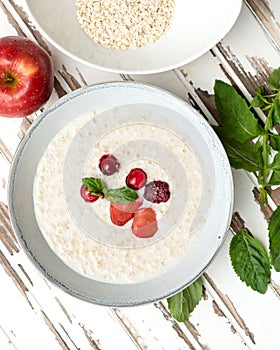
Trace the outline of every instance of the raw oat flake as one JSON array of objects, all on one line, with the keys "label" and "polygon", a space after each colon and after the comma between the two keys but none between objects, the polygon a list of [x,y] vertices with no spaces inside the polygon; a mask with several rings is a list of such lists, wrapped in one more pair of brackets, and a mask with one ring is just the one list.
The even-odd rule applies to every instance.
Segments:
[{"label": "raw oat flake", "polygon": [[174,15],[175,0],[102,0],[98,1],[90,0],[76,0],[76,14],[81,27],[88,36],[96,43],[109,48],[121,50],[141,48],[142,47],[151,44],[160,39],[170,26]]}]

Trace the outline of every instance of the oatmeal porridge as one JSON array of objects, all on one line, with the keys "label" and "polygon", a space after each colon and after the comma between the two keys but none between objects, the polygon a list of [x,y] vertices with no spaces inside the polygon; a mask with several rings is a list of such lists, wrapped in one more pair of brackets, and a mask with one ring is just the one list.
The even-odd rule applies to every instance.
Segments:
[{"label": "oatmeal porridge", "polygon": [[[197,158],[184,139],[171,130],[155,123],[148,122],[146,117],[142,116],[138,122],[120,123],[119,127],[110,129],[103,117],[101,125],[99,114],[89,113],[74,120],[60,131],[51,141],[39,162],[34,182],[33,194],[36,219],[43,235],[54,252],[69,266],[77,272],[89,278],[112,283],[135,283],[152,278],[165,272],[179,261],[195,241],[195,235],[190,235],[191,225],[201,200],[203,184],[202,174]],[[131,232],[131,222],[126,223],[123,227],[114,226],[110,219],[108,201],[101,199],[93,203],[85,203],[80,196],[79,187],[82,177],[92,176],[103,179],[110,188],[122,187],[126,175],[133,168],[143,168],[148,176],[148,180],[163,180],[170,184],[171,198],[165,203],[144,203],[156,212],[158,224],[158,232],[151,238],[137,238]],[[104,177],[98,167],[98,161],[103,154],[116,154],[122,163],[120,171],[114,176]],[[108,115],[108,120],[112,120],[112,116]]]}]

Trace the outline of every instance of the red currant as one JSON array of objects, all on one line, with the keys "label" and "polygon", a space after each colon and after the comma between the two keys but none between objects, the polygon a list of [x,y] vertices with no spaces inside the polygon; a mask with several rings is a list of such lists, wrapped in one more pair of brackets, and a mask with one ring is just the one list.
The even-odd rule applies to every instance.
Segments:
[{"label": "red currant", "polygon": [[119,171],[120,167],[120,163],[119,161],[114,155],[110,154],[106,154],[102,156],[99,161],[99,168],[103,174],[109,176],[114,174]]},{"label": "red currant", "polygon": [[81,197],[87,202],[94,202],[98,200],[99,198],[99,196],[94,195],[90,193],[90,191],[84,186],[86,185],[82,185],[80,191]]},{"label": "red currant", "polygon": [[147,175],[145,171],[140,168],[135,168],[130,171],[126,178],[126,185],[131,188],[135,190],[138,190],[143,187],[146,183],[147,179]]}]

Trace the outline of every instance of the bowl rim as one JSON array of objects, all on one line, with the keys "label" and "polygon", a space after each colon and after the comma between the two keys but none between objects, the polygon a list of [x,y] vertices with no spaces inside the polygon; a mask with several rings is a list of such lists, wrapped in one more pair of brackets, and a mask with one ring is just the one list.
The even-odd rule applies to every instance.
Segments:
[{"label": "bowl rim", "polygon": [[[77,97],[81,94],[97,89],[109,87],[121,87],[125,88],[129,86],[138,89],[147,89],[150,91],[156,91],[165,96],[169,96],[184,106],[186,106],[193,111],[196,115],[200,117],[203,124],[210,128],[208,123],[194,108],[181,98],[161,88],[156,87],[150,84],[124,81],[109,82],[100,83],[80,88],[62,97],[51,107],[45,110],[41,115],[31,126],[24,137],[19,144],[12,162],[8,182],[8,206],[12,227],[23,249],[32,262],[45,277],[53,283],[61,288],[69,294],[78,298],[95,304],[113,307],[118,307],[142,305],[158,301],[169,297],[177,293],[185,288],[195,281],[208,267],[212,262],[222,247],[227,235],[231,220],[233,210],[234,196],[233,181],[232,174],[226,153],[217,135],[212,130],[212,135],[223,153],[224,160],[229,168],[228,179],[230,184],[227,190],[231,199],[227,206],[227,218],[223,232],[220,233],[221,238],[218,245],[216,245],[215,250],[208,262],[202,267],[192,279],[187,282],[183,280],[179,287],[167,292],[145,299],[134,301],[124,299],[117,302],[111,302],[95,299],[95,297],[80,293],[72,289],[65,285],[54,276],[50,274],[46,268],[36,259],[30,249],[18,224],[13,200],[14,198],[14,187],[17,168],[21,155],[37,127],[55,110],[65,103],[70,99]],[[83,276],[82,277],[87,279],[87,277]],[[142,282],[147,283],[148,281]]]}]

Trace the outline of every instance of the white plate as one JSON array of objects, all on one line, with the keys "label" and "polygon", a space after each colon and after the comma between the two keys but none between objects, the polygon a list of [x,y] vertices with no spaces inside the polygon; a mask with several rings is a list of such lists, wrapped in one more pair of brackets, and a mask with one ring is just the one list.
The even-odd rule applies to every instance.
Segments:
[{"label": "white plate", "polygon": [[[129,306],[151,302],[165,298],[177,292],[191,283],[202,273],[212,260],[224,241],[231,219],[233,199],[233,191],[231,169],[225,152],[217,136],[207,122],[188,103],[165,91],[148,85],[124,82],[116,82],[97,85],[78,90],[60,99],[53,107],[46,111],[42,115],[32,126],[18,148],[11,170],[9,185],[9,207],[12,225],[22,245],[38,268],[53,282],[71,294],[88,301],[103,305],[120,306]],[[170,267],[166,272],[142,282],[134,283],[116,283],[104,282],[85,277],[66,265],[51,249],[40,230],[35,215],[33,201],[33,193],[34,179],[39,161],[48,145],[55,135],[66,125],[77,117],[96,110],[103,118],[103,111],[128,105],[137,109],[140,103],[144,106],[151,106],[162,115],[162,121],[167,121],[169,117],[177,132],[184,137],[199,160],[202,169],[204,186],[203,190],[204,194],[211,193],[210,200],[203,201],[201,209],[204,221],[197,229],[195,241],[174,267]],[[207,202],[207,208],[202,207]]]},{"label": "white plate", "polygon": [[167,33],[158,41],[152,45],[136,50],[131,49],[125,51],[111,50],[96,44],[81,30],[75,14],[75,0],[50,0],[46,1],[26,0],[31,15],[40,30],[51,43],[63,52],[78,61],[93,67],[113,72],[136,74],[147,74],[165,71],[187,64],[197,58],[210,49],[225,36],[234,24],[241,10],[242,0],[176,0],[175,15],[171,26]]}]

